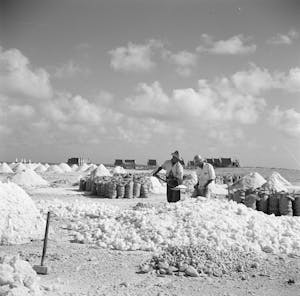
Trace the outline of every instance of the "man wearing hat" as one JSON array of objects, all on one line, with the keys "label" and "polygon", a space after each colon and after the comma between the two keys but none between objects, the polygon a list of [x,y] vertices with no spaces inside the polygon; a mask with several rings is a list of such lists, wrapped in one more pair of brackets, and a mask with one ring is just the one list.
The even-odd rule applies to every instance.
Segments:
[{"label": "man wearing hat", "polygon": [[172,156],[171,160],[166,160],[153,174],[153,176],[157,176],[160,170],[164,169],[166,171],[167,189],[167,201],[171,203],[172,202],[176,202],[180,200],[180,190],[173,190],[171,189],[183,183],[183,166],[184,162],[182,158],[180,156],[178,151],[176,151],[171,154]]},{"label": "man wearing hat", "polygon": [[210,197],[210,190],[209,185],[213,183],[216,177],[215,172],[215,171],[212,165],[206,162],[205,161],[200,155],[195,155],[194,160],[194,161],[196,168],[197,179],[198,181],[196,185],[194,187],[195,189],[192,195],[192,197],[201,196]]}]

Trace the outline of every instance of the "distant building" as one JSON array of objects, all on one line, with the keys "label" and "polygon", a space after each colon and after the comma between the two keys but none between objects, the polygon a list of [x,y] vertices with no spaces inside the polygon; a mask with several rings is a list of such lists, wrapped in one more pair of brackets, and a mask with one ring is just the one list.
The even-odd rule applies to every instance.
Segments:
[{"label": "distant building", "polygon": [[149,159],[147,163],[147,166],[150,167],[156,167],[157,165],[157,160],[153,159]]},{"label": "distant building", "polygon": [[136,167],[136,165],[135,160],[127,159],[125,159],[124,162],[125,168],[128,169],[135,169]]},{"label": "distant building", "polygon": [[73,158],[69,158],[67,162],[68,165],[72,165],[75,164],[79,166],[80,166],[85,163],[89,163],[89,159],[85,159],[81,157],[71,157]]},{"label": "distant building", "polygon": [[119,166],[123,167],[126,165],[124,164],[122,159],[115,159],[114,166]]}]

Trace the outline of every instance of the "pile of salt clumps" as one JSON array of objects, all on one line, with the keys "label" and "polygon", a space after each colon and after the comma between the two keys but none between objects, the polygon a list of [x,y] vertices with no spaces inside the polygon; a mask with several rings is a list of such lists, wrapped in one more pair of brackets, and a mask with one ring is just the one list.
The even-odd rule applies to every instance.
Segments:
[{"label": "pile of salt clumps", "polygon": [[67,203],[56,201],[42,201],[37,206],[46,212],[49,208],[59,217],[68,219],[67,226],[74,238],[74,242],[94,244],[104,248],[123,250],[136,250],[159,251],[176,246],[207,245],[219,251],[233,249],[245,252],[253,251],[259,253],[293,254],[300,255],[300,219],[286,216],[279,217],[269,216],[231,201],[212,199],[207,199],[201,197],[173,204],[144,207],[137,207],[125,210],[120,208],[99,204],[87,204],[83,202]]},{"label": "pile of salt clumps", "polygon": [[43,295],[43,294],[40,288],[39,278],[28,262],[22,260],[17,256],[0,256],[0,295],[7,296],[39,296]]}]

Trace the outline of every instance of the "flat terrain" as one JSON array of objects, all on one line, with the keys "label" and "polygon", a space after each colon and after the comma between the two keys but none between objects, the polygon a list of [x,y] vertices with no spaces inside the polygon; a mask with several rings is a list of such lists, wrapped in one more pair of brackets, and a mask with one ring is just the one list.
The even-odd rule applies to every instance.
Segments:
[{"label": "flat terrain", "polygon": [[[69,231],[64,228],[67,222],[63,219],[53,218],[51,235],[48,244],[48,251],[46,264],[51,270],[47,276],[41,276],[41,284],[45,290],[45,295],[72,295],[76,296],[83,295],[133,295],[173,295],[210,295],[231,296],[235,295],[296,296],[300,295],[300,258],[294,258],[269,254],[265,254],[260,263],[258,268],[253,270],[249,273],[237,273],[232,277],[223,277],[225,278],[203,276],[196,278],[175,275],[159,276],[155,273],[142,274],[138,273],[138,265],[153,256],[152,252],[134,251],[129,252],[103,249],[87,244],[72,243]],[[68,175],[58,176],[42,176],[52,183],[51,187],[26,190],[35,201],[56,199],[65,201],[84,200],[88,203],[93,202],[109,204],[124,208],[132,207],[139,201],[159,204],[165,203],[166,197],[162,195],[151,195],[149,199],[113,200],[95,198],[77,190],[78,186],[71,186],[77,179],[79,174],[73,173]],[[39,264],[40,256],[42,249],[42,241],[36,241],[29,244],[0,247],[0,252],[14,255],[19,253],[22,258],[28,260],[32,265]],[[182,198],[189,198],[187,195]]]}]

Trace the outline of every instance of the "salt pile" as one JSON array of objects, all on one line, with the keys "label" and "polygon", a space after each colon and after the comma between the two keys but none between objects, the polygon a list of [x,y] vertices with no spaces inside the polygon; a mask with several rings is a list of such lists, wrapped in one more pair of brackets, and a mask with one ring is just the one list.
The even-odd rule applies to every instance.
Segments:
[{"label": "salt pile", "polygon": [[273,172],[270,177],[269,176],[267,183],[263,186],[266,188],[273,191],[278,192],[285,191],[283,192],[288,192],[288,187],[292,186],[293,185],[284,178],[277,172]]},{"label": "salt pile", "polygon": [[39,279],[36,273],[27,261],[22,260],[17,256],[0,256],[0,295],[6,296],[38,296],[42,295],[39,284]]},{"label": "salt pile", "polygon": [[106,176],[111,176],[110,172],[109,171],[103,164],[100,164],[96,169],[92,170],[90,176],[91,174],[91,178],[101,177]]},{"label": "salt pile", "polygon": [[231,189],[236,189],[236,190],[240,189],[244,190],[251,189],[256,189],[260,187],[266,183],[267,182],[260,174],[256,172],[252,172],[238,180],[238,181],[231,185]]},{"label": "salt pile", "polygon": [[150,179],[150,187],[149,189],[151,193],[156,194],[162,194],[166,193],[166,185],[164,185],[155,177],[151,176]]},{"label": "salt pile", "polygon": [[0,245],[7,244],[20,244],[29,242],[33,239],[40,239],[43,237],[44,227],[45,223],[31,198],[27,194],[24,190],[14,183],[4,183],[0,182]]},{"label": "salt pile", "polygon": [[58,166],[65,172],[71,172],[72,170],[70,166],[68,164],[64,163],[60,163]]},{"label": "salt pile", "polygon": [[71,165],[72,172],[73,171],[77,171],[78,169],[78,165],[75,164]]},{"label": "salt pile", "polygon": [[26,169],[26,170],[15,174],[12,178],[11,180],[15,183],[22,186],[26,187],[37,186],[47,186],[48,184],[49,183],[45,180],[34,171],[30,169]]},{"label": "salt pile", "polygon": [[19,163],[15,165],[13,169],[14,172],[21,172],[27,169],[27,168],[24,164],[20,163]]},{"label": "salt pile", "polygon": [[80,172],[84,172],[85,171],[90,167],[85,163],[83,163],[78,169],[77,171]]},{"label": "salt pile", "polygon": [[67,226],[74,236],[74,241],[82,243],[92,243],[104,248],[124,250],[158,250],[174,246],[201,245],[209,245],[216,250],[226,250],[233,248],[242,251],[247,251],[300,254],[300,220],[293,217],[285,216],[277,217],[259,212],[232,201],[214,199],[198,198],[184,201],[179,203],[156,207],[141,207],[126,210],[115,207],[108,207],[102,204],[87,204],[83,202],[71,203],[53,202],[43,203],[42,207],[45,212],[49,206],[56,215],[69,218],[73,221]]},{"label": "salt pile", "polygon": [[126,174],[127,173],[125,169],[124,168],[120,166],[116,166],[113,170],[113,174]]},{"label": "salt pile", "polygon": [[44,172],[49,173],[55,173],[62,174],[65,172],[57,165],[52,165],[50,166],[49,166],[47,170]]},{"label": "salt pile", "polygon": [[7,165],[8,164],[4,162],[4,164],[3,162],[0,166],[0,173],[13,173],[12,169]]},{"label": "salt pile", "polygon": [[35,168],[35,172],[40,173],[44,173],[47,169],[44,165],[40,164]]},{"label": "salt pile", "polygon": [[10,167],[13,171],[13,169],[17,164],[14,162],[13,162],[9,164]]},{"label": "salt pile", "polygon": [[97,165],[93,164],[89,165],[89,166],[85,171],[85,173],[90,173],[94,170],[97,169]]},{"label": "salt pile", "polygon": [[46,163],[43,165],[47,168],[49,168],[51,166],[47,163]]}]

